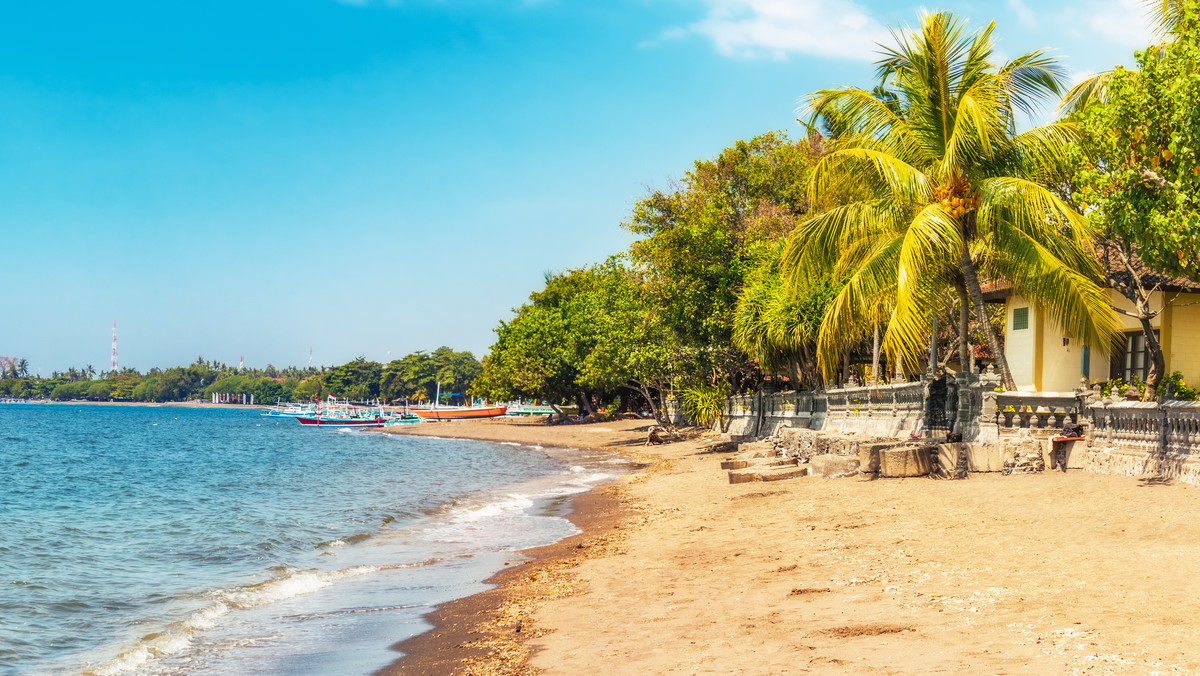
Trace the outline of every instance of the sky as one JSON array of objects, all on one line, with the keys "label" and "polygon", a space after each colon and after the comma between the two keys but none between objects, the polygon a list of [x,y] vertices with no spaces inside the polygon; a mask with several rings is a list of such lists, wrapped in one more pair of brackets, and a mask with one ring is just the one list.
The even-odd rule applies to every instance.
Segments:
[{"label": "sky", "polygon": [[873,63],[893,28],[916,25],[923,10],[951,10],[977,28],[995,20],[1000,59],[1049,48],[1076,78],[1133,61],[1133,51],[1154,41],[1140,0],[1066,0],[1046,9],[1018,0],[923,5],[877,0],[210,0],[195,2],[58,0],[44,3],[8,3],[0,12],[0,240],[5,307],[0,319],[0,355],[28,359],[33,374],[109,364],[113,320],[118,320],[119,366],[145,369],[189,364],[198,357],[255,367],[341,364],[360,355],[380,362],[444,345],[486,355],[495,330],[553,272],[587,265],[624,250],[634,238],[622,226],[636,201],[736,142],[773,129],[800,136],[796,113],[807,94],[826,87],[873,86]]}]

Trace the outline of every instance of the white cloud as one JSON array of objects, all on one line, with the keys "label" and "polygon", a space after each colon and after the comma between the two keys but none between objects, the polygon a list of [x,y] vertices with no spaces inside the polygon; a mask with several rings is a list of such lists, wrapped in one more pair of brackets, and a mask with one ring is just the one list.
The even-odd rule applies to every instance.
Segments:
[{"label": "white cloud", "polygon": [[877,58],[877,42],[890,42],[890,35],[885,27],[850,0],[699,0],[708,10],[703,19],[684,28],[672,29],[659,37],[667,38],[689,33],[709,38],[721,53],[732,57],[786,59],[791,53],[867,61]]},{"label": "white cloud", "polygon": [[1021,24],[1030,29],[1036,30],[1038,26],[1036,16],[1031,9],[1020,0],[1007,0],[1007,6],[1013,13]]},{"label": "white cloud", "polygon": [[1109,41],[1123,47],[1134,49],[1141,49],[1156,42],[1160,39],[1155,33],[1155,26],[1150,17],[1144,0],[1109,0],[1101,2],[1088,2],[1081,13],[1082,22],[1095,38]]}]

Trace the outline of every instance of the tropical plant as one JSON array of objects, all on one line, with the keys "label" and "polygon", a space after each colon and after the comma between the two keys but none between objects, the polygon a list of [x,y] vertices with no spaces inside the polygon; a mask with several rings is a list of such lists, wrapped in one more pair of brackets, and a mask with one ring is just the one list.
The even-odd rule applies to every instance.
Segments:
[{"label": "tropical plant", "polygon": [[714,375],[735,382],[748,375],[757,376],[752,365],[732,346],[733,317],[739,294],[749,274],[759,265],[760,244],[786,236],[810,207],[804,188],[809,171],[822,149],[814,137],[795,142],[780,132],[771,132],[732,145],[714,159],[698,161],[679,183],[666,190],[656,190],[634,205],[632,217],[625,227],[643,238],[630,245],[630,260],[635,269],[646,273],[645,285],[658,318],[671,334],[673,344],[684,357],[676,361],[678,368],[686,369],[688,382],[704,382]]},{"label": "tropical plant", "polygon": [[724,424],[724,407],[728,391],[721,383],[716,385],[696,385],[682,389],[680,393],[680,406],[686,416],[699,426],[715,428]]},{"label": "tropical plant", "polygon": [[780,259],[783,240],[770,244],[771,251],[762,257],[763,262],[752,274],[739,295],[733,321],[733,344],[757,362],[765,374],[785,372],[793,390],[805,386],[815,388],[821,384],[815,352],[821,317],[838,287],[826,279],[819,279],[806,286],[802,293],[795,293],[783,282]]},{"label": "tropical plant", "polygon": [[1087,220],[1037,181],[1047,167],[1059,164],[1076,132],[1068,123],[1058,123],[1016,133],[1017,114],[1033,114],[1040,97],[1061,92],[1062,72],[1056,61],[1037,50],[997,66],[993,62],[993,23],[969,36],[951,13],[925,14],[917,31],[896,32],[897,46],[885,48],[877,67],[882,86],[897,97],[893,101],[859,88],[818,91],[808,101],[814,117],[832,115],[843,121],[845,129],[814,169],[808,188],[811,202],[817,203],[848,182],[864,197],[843,202],[804,221],[790,236],[784,264],[792,285],[802,286],[815,274],[832,274],[847,281],[826,312],[818,341],[818,356],[827,375],[849,342],[862,335],[881,314],[881,304],[890,305],[882,347],[889,357],[914,370],[928,338],[930,321],[946,289],[956,289],[960,298],[960,354],[967,355],[967,307],[973,306],[1007,388],[1016,386],[984,307],[980,277],[1008,280],[1015,292],[1042,305],[1064,331],[1106,354],[1114,337],[1114,320],[1104,291],[1096,282],[1101,272],[1091,253]]}]

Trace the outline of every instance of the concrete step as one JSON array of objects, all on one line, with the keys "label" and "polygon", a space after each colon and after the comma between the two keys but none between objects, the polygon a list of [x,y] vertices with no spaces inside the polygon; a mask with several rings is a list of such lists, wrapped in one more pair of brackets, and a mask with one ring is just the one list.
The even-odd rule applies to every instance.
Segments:
[{"label": "concrete step", "polygon": [[764,468],[756,467],[738,471],[729,471],[729,481],[732,484],[776,481],[809,476],[810,467],[793,465]]}]

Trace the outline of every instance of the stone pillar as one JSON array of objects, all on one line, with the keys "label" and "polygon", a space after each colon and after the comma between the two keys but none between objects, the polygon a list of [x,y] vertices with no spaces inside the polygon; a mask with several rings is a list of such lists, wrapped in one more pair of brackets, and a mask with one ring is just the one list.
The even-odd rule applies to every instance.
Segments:
[{"label": "stone pillar", "polygon": [[984,389],[981,394],[981,401],[978,434],[975,440],[981,443],[999,443],[999,428],[997,422],[997,416],[996,391],[989,389]]}]

